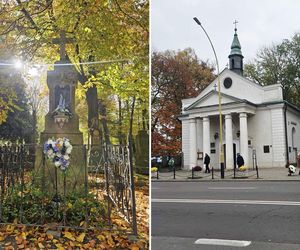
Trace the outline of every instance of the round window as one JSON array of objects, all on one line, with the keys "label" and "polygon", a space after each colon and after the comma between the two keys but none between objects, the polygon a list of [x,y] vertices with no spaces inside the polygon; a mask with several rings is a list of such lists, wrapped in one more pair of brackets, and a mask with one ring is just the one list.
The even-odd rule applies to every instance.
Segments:
[{"label": "round window", "polygon": [[226,77],[228,78],[225,78],[223,84],[226,89],[230,88],[232,85],[232,79],[230,77]]}]

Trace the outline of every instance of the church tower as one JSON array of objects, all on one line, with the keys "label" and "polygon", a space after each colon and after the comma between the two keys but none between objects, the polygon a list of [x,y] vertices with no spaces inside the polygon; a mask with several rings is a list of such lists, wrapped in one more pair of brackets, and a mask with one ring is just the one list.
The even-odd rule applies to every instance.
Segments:
[{"label": "church tower", "polygon": [[243,75],[243,58],[244,58],[242,54],[241,47],[238,37],[237,33],[237,29],[236,27],[237,21],[234,22],[235,26],[235,32],[233,40],[231,46],[231,51],[229,57],[228,55],[229,61],[229,69],[237,73],[238,74]]}]

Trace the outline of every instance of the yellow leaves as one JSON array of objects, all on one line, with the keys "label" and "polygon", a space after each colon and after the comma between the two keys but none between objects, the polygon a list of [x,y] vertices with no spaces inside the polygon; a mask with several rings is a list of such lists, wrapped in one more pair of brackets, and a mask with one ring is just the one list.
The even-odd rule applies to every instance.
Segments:
[{"label": "yellow leaves", "polygon": [[47,239],[49,240],[53,240],[53,238],[54,238],[52,234],[47,234]]},{"label": "yellow leaves", "polygon": [[105,242],[106,238],[104,235],[98,235],[97,238],[98,240],[103,242],[104,240]]},{"label": "yellow leaves", "polygon": [[44,249],[45,248],[43,244],[39,242],[38,245],[38,246],[40,249]]},{"label": "yellow leaves", "polygon": [[26,240],[28,233],[29,232],[22,232],[21,235],[22,239]]},{"label": "yellow leaves", "polygon": [[83,243],[81,242],[83,242],[85,237],[85,233],[81,233],[76,239],[76,241]]},{"label": "yellow leaves", "polygon": [[85,27],[84,30],[86,33],[90,33],[91,31],[92,30],[88,27]]},{"label": "yellow leaves", "polygon": [[107,238],[107,242],[110,246],[114,247],[112,246],[115,246],[115,243],[111,235],[108,235]]},{"label": "yellow leaves", "polygon": [[62,246],[63,245],[59,243],[54,245],[57,247],[57,250],[62,250],[66,249]]},{"label": "yellow leaves", "polygon": [[70,209],[74,206],[69,202],[67,205],[67,208]]},{"label": "yellow leaves", "polygon": [[75,238],[72,233],[67,231],[67,232],[64,233],[64,237],[73,241],[75,241]]},{"label": "yellow leaves", "polygon": [[0,235],[0,242],[4,241],[6,238],[6,236]]},{"label": "yellow leaves", "polygon": [[19,236],[17,236],[15,237],[16,243],[19,244],[17,245],[22,244],[23,240],[23,238]]},{"label": "yellow leaves", "polygon": [[12,233],[14,231],[15,227],[14,225],[8,225],[6,226],[6,230],[8,233]]}]

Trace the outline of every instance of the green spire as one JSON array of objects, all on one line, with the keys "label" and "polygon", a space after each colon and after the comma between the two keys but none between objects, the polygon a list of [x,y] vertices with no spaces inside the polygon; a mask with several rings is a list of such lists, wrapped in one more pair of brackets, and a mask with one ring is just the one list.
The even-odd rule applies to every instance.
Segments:
[{"label": "green spire", "polygon": [[237,29],[235,26],[235,32],[233,40],[231,45],[231,49],[230,56],[233,55],[242,55],[241,47],[238,37],[237,33]]}]

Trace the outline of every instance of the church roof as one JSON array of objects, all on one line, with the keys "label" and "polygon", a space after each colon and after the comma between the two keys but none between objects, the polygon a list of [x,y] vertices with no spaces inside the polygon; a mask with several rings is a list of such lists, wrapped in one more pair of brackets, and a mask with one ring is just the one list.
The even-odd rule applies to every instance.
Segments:
[{"label": "church roof", "polygon": [[231,46],[231,51],[229,56],[236,55],[240,55],[242,56],[241,46],[239,41],[238,36],[236,31],[238,30],[235,27],[235,32],[233,40]]}]

